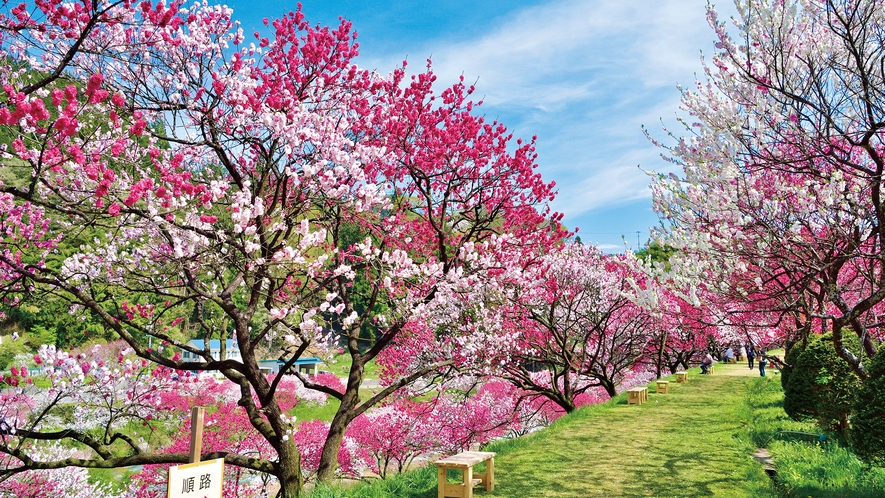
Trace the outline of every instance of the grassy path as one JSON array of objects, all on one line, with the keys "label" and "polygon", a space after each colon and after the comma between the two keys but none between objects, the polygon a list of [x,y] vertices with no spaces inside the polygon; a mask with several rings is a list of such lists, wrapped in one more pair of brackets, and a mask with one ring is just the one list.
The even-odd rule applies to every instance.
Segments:
[{"label": "grassy path", "polygon": [[654,387],[650,387],[649,403],[628,406],[622,398],[618,403],[595,407],[530,438],[500,444],[514,447],[496,459],[496,490],[490,496],[515,497],[569,497],[614,496],[695,497],[699,496],[752,497],[769,495],[767,478],[751,457],[753,446],[744,435],[741,408],[746,391],[745,379],[759,375],[744,363],[735,365],[717,364],[714,375],[703,376],[693,369],[689,375],[689,382],[677,384],[670,378],[670,394],[656,394]]},{"label": "grassy path", "polygon": [[[689,370],[689,382],[677,384],[670,376],[670,394],[656,394],[653,382],[649,390],[649,401],[640,405],[627,405],[625,395],[616,396],[614,402],[585,408],[533,435],[494,443],[486,450],[499,452],[495,462],[495,490],[491,494],[478,487],[474,497],[543,498],[628,497],[773,497],[771,481],[752,457],[755,446],[750,440],[746,423],[751,414],[746,402],[748,381],[758,377],[758,370],[749,370],[745,362],[734,365],[716,364],[714,375],[702,376],[697,369]],[[350,489],[316,489],[311,498],[353,497],[358,498],[433,498],[437,496],[435,466],[430,466],[366,486],[357,486]],[[450,482],[461,480],[450,472]]]}]

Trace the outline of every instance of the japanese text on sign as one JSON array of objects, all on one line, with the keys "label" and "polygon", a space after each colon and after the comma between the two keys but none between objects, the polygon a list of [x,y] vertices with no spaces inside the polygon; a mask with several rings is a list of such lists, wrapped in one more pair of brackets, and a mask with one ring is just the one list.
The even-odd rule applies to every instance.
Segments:
[{"label": "japanese text on sign", "polygon": [[223,459],[208,461],[170,467],[167,498],[221,498],[224,466]]}]

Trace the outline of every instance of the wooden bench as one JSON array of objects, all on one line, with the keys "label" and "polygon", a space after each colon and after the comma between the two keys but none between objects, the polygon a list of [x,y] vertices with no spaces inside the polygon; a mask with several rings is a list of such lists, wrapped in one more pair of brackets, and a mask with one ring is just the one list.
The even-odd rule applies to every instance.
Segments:
[{"label": "wooden bench", "polygon": [[675,373],[676,377],[676,382],[678,383],[687,382],[687,372],[683,371]]},{"label": "wooden bench", "polygon": [[[467,451],[433,462],[438,468],[438,498],[452,497],[457,498],[473,498],[473,486],[483,485],[488,493],[494,490],[494,452],[479,452]],[[446,474],[448,469],[457,469],[462,471],[462,484],[448,484]],[[486,461],[486,474],[473,474],[473,466]]]},{"label": "wooden bench", "polygon": [[669,385],[669,381],[658,380],[657,382],[656,380],[656,393],[661,394],[668,394]]},{"label": "wooden bench", "polygon": [[648,400],[648,392],[647,387],[635,387],[627,390],[627,404],[642,404],[642,402]]}]

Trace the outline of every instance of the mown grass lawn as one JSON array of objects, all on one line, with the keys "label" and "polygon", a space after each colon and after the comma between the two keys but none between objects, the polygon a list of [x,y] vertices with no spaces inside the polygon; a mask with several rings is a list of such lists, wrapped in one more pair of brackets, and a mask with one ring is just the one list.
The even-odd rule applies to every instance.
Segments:
[{"label": "mown grass lawn", "polygon": [[495,489],[495,496],[542,496],[553,497],[606,496],[716,496],[747,497],[772,496],[768,477],[750,456],[754,448],[737,413],[746,393],[745,379],[725,374],[737,370],[741,365],[718,365],[714,375],[703,376],[691,371],[689,383],[670,383],[670,393],[658,395],[650,388],[649,402],[640,406],[630,405],[620,396],[610,403],[586,409],[531,438],[498,444],[507,452],[496,462],[500,486]]},{"label": "mown grass lawn", "polygon": [[[496,487],[493,493],[485,493],[480,487],[475,496],[520,497],[570,497],[619,496],[690,497],[706,496],[741,497],[776,497],[771,481],[751,456],[755,447],[747,428],[744,412],[748,386],[759,374],[743,365],[717,365],[715,375],[701,377],[696,369],[690,371],[688,383],[677,384],[670,378],[670,394],[655,394],[654,383],[649,389],[649,402],[641,405],[627,405],[623,394],[608,403],[586,408],[560,420],[547,429],[526,437],[494,443],[484,450],[498,452],[495,462]],[[436,497],[436,470],[432,466],[369,485],[345,487],[321,487],[308,494],[311,498],[342,497]]]}]

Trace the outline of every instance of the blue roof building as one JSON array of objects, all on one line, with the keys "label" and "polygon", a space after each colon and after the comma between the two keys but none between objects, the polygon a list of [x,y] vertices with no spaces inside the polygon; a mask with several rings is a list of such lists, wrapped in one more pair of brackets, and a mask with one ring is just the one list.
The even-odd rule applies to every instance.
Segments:
[{"label": "blue roof building", "polygon": [[[225,359],[241,360],[241,354],[237,342],[233,339],[226,339],[225,344]],[[220,359],[221,347],[221,342],[217,339],[210,339],[209,344],[209,351],[212,357],[216,361]],[[182,353],[182,360],[187,361],[196,362],[203,361],[202,357],[184,350]],[[205,350],[205,341],[201,339],[195,339],[188,341],[187,345],[196,349]]]},{"label": "blue roof building", "polygon": [[[314,357],[309,358],[300,358],[295,361],[292,368],[296,371],[308,375],[317,375],[319,372],[319,365],[324,362],[322,359]],[[277,374],[285,363],[283,360],[260,360],[258,363],[261,370],[267,374]]]},{"label": "blue roof building", "polygon": [[[321,358],[313,357],[303,358],[296,359],[293,365],[293,369],[298,372],[308,375],[317,375],[319,372],[319,365],[324,362]],[[284,361],[275,359],[258,360],[259,369],[266,374],[277,374],[285,363]],[[225,359],[241,361],[242,357],[237,342],[233,339],[227,339],[225,342]],[[217,339],[211,339],[209,342],[209,351],[212,357],[216,361],[220,359],[221,347],[221,342]],[[182,351],[182,360],[188,362],[197,362],[204,361],[202,357],[187,351]],[[187,345],[195,349],[205,350],[205,341],[201,339],[195,339],[188,341]]]}]

